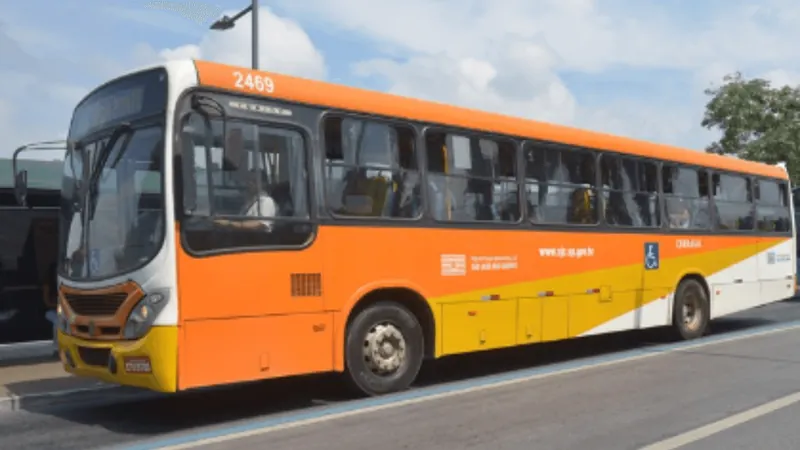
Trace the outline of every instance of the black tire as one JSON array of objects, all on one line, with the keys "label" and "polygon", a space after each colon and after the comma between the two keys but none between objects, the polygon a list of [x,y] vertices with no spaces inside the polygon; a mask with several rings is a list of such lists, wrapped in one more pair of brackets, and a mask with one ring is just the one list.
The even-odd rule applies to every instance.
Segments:
[{"label": "black tire", "polygon": [[[710,305],[707,293],[703,285],[698,281],[694,279],[686,279],[681,282],[677,288],[673,303],[672,326],[675,337],[682,340],[689,340],[701,337],[707,333],[710,319]],[[684,313],[684,307],[688,308],[687,314]]]},{"label": "black tire", "polygon": [[[345,374],[350,386],[360,393],[370,396],[382,395],[407,389],[415,380],[420,370],[423,361],[424,341],[423,331],[417,319],[408,309],[397,303],[382,301],[368,307],[359,313],[348,326],[345,343]],[[405,345],[405,356],[394,371],[382,373],[371,364],[372,358],[368,357],[368,336],[381,325],[390,325],[401,335]]]}]

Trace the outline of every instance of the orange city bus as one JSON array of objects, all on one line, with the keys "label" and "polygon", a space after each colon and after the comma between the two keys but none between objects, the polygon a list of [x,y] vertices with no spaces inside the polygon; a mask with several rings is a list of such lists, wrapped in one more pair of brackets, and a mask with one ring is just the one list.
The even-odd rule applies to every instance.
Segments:
[{"label": "orange city bus", "polygon": [[528,120],[210,62],[177,60],[127,74],[98,87],[76,106],[70,125],[60,207],[58,341],[64,369],[76,375],[165,392],[309,373],[340,372],[366,396],[405,390],[415,379],[424,359],[649,327],[671,326],[680,340],[703,336],[711,319],[788,298],[795,292],[795,237],[791,188],[785,168]]}]

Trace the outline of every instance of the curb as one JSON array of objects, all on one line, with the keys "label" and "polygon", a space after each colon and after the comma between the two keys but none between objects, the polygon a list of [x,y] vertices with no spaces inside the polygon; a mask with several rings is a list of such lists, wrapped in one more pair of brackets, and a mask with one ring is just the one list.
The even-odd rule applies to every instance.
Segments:
[{"label": "curb", "polygon": [[4,344],[0,344],[0,364],[7,364],[19,363],[31,360],[48,360],[59,361],[54,347],[52,341],[33,341],[28,342]]},{"label": "curb", "polygon": [[153,399],[164,395],[159,393],[131,387],[99,383],[99,384],[83,388],[37,393],[25,395],[11,395],[0,399],[0,412],[16,412],[26,410],[38,410],[63,407],[90,406],[101,406],[128,401]]}]

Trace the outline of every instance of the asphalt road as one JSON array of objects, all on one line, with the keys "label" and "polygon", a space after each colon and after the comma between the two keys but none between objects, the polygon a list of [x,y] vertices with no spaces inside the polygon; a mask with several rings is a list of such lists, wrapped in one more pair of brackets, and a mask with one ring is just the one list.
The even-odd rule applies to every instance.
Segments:
[{"label": "asphalt road", "polygon": [[[345,412],[338,418],[317,418],[317,423],[219,442],[202,448],[213,449],[373,449],[378,445],[386,450],[491,448],[504,449],[638,449],[800,391],[800,329],[662,354],[653,357],[587,368],[564,374],[552,374],[506,386],[489,389],[470,388],[460,394],[403,405],[393,404],[355,415],[347,415],[370,405],[369,401],[350,399],[332,376],[269,382],[215,392],[204,392],[164,399],[151,399],[108,406],[16,412],[0,414],[0,448],[5,449],[82,449],[135,446],[144,449],[168,442],[221,434],[234,428],[257,430],[260,423],[298,420],[300,413],[312,417],[333,407]],[[581,358],[611,357],[633,349],[647,349],[667,342],[659,332],[635,332],[474,356],[452,358],[425,368],[419,385],[408,395],[423,394],[463,383],[475,383],[487,376],[504,376],[517,370],[545,370],[565,364],[579,365]],[[682,449],[698,450],[746,448],[779,449],[800,448],[800,428],[795,424],[800,402],[739,425],[719,431]],[[800,320],[800,302],[782,302],[716,322],[712,333],[718,337],[748,329]],[[669,450],[668,442],[651,450]]]}]

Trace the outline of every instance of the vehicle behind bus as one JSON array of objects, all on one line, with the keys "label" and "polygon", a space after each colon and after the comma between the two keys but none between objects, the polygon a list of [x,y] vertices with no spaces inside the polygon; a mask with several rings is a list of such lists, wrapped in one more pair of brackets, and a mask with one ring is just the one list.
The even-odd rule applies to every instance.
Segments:
[{"label": "vehicle behind bus", "polygon": [[359,391],[373,395],[405,389],[414,381],[424,359],[642,328],[671,326],[680,339],[702,337],[712,319],[787,298],[793,293],[796,255],[788,176],[784,168],[405,98],[201,61],[175,61],[118,78],[99,87],[77,105],[70,126],[60,208],[58,337],[65,370],[78,375],[166,392],[223,384],[330,371],[341,372]]},{"label": "vehicle behind bus", "polygon": [[[54,337],[53,324],[46,317],[49,310],[55,315],[56,303],[56,278],[55,267],[57,256],[58,214],[61,166],[64,148],[58,141],[27,144],[16,150],[11,159],[0,160],[0,242],[0,344],[48,341]],[[17,187],[17,174],[23,174],[29,187],[25,195],[21,197]]]}]

